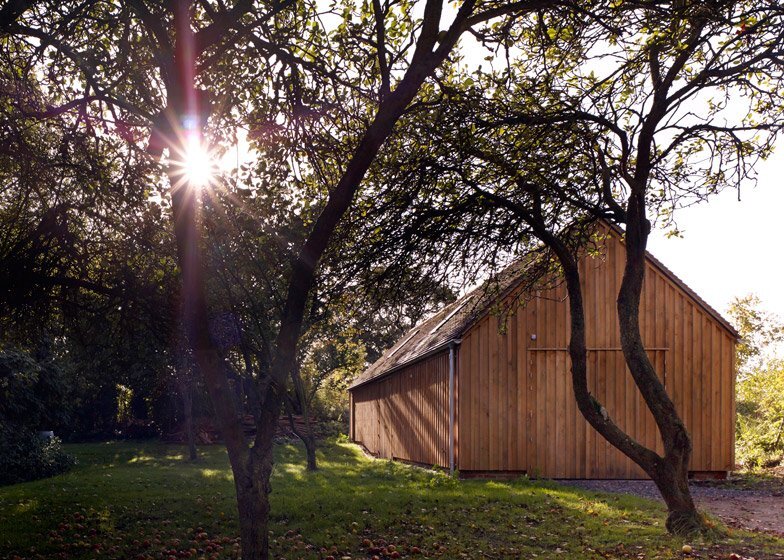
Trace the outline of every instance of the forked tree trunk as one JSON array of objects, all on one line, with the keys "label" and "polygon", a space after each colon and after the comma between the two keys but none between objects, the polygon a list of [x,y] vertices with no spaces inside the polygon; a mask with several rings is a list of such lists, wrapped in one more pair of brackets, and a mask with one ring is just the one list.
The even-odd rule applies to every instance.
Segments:
[{"label": "forked tree trunk", "polygon": [[[541,226],[535,228],[537,234],[554,252],[563,268],[569,300],[571,323],[569,352],[572,365],[572,385],[578,408],[590,425],[615,447],[641,467],[657,486],[668,508],[667,530],[675,534],[687,534],[697,532],[705,526],[695,507],[688,488],[688,464],[691,447],[688,435],[645,352],[639,333],[638,317],[635,313],[635,300],[638,309],[645,263],[643,247],[641,261],[636,260],[640,252],[629,249],[627,235],[627,266],[618,301],[621,336],[624,355],[635,382],[654,417],[661,433],[665,450],[663,457],[636,441],[616,424],[599,401],[590,392],[587,382],[587,353],[585,316],[578,261],[559,239]],[[639,275],[639,284],[634,284]]]}]

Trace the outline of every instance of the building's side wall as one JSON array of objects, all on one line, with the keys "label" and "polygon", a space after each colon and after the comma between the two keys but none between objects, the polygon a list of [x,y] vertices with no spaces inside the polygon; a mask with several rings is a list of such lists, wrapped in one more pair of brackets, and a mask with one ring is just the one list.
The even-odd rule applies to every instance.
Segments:
[{"label": "building's side wall", "polygon": [[[569,315],[564,287],[541,293],[509,319],[503,333],[496,316],[486,316],[467,332],[460,347],[461,378],[458,399],[461,422],[459,470],[524,471],[534,475],[569,478],[631,478],[644,476],[640,469],[611,446],[586,423],[578,411],[572,393],[568,351]],[[648,264],[641,306],[641,327],[646,348],[693,439],[694,450],[690,468],[694,471],[726,471],[734,468],[734,339],[722,326],[654,265]],[[662,451],[656,426],[623,362],[615,302],[623,271],[624,245],[614,233],[608,240],[604,258],[586,258],[581,262],[588,333],[589,361],[589,386],[614,420],[639,441]]]},{"label": "building's side wall", "polygon": [[378,380],[356,388],[351,393],[352,438],[363,445],[372,453],[382,458],[399,459],[428,465],[449,466],[449,350],[402,369]]}]

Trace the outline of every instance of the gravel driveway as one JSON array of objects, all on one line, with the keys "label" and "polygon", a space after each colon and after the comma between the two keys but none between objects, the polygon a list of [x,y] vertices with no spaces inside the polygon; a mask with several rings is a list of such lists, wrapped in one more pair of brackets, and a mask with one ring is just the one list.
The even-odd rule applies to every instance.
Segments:
[{"label": "gravel driveway", "polygon": [[[728,525],[758,531],[772,532],[784,535],[784,497],[781,492],[767,489],[740,489],[694,481],[690,486],[695,501],[700,508],[716,516]],[[662,500],[655,486],[651,481],[639,480],[563,480],[559,483],[591,490],[615,493],[625,493],[651,499]]]}]

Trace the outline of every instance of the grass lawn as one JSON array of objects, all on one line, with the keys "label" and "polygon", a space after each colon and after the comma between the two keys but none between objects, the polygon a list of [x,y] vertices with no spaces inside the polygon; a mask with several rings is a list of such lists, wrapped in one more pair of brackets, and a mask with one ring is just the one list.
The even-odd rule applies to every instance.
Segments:
[{"label": "grass lawn", "polygon": [[[597,494],[546,482],[455,481],[445,475],[390,462],[367,459],[354,445],[331,442],[321,445],[319,473],[305,473],[303,451],[295,445],[278,446],[273,490],[273,558],[390,558],[681,558],[683,540],[667,536],[663,530],[664,509],[654,502],[625,496]],[[218,445],[200,449],[205,459],[196,465],[185,461],[183,447],[150,442],[68,445],[68,451],[78,456],[79,464],[72,472],[50,479],[0,488],[0,558],[114,558],[121,559],[236,558],[239,550],[233,486],[225,452]],[[690,542],[696,558],[728,558],[731,552],[758,559],[784,557],[784,540],[735,531],[714,539]]]}]

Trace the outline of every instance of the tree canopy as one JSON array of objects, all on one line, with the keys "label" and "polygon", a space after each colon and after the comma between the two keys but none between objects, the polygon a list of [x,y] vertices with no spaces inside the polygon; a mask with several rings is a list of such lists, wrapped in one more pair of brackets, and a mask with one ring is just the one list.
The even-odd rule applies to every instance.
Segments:
[{"label": "tree canopy", "polygon": [[[686,482],[690,446],[687,434],[642,347],[638,317],[644,255],[653,217],[673,221],[676,209],[752,178],[755,161],[769,155],[781,122],[782,10],[776,2],[584,2],[464,0],[452,6],[438,0],[301,1],[144,0],[67,2],[32,0],[7,2],[0,10],[2,135],[0,213],[0,306],[8,340],[31,347],[46,333],[60,338],[63,358],[89,364],[90,385],[100,385],[98,372],[109,370],[109,400],[125,379],[146,403],[187,360],[199,372],[229,453],[237,491],[244,557],[266,558],[273,434],[282,410],[305,406],[333,371],[350,376],[395,336],[452,295],[449,280],[458,274],[465,284],[524,250],[548,253],[538,277],[550,278],[557,267],[570,287],[574,395],[589,423],[651,474],[668,500],[671,530],[697,525]],[[628,256],[618,301],[624,357],[666,441],[664,457],[638,445],[602,414],[586,386],[584,325],[576,257],[589,241],[597,219],[625,226]],[[249,444],[242,429],[246,411],[253,417],[255,436]],[[488,52],[481,64],[470,56],[474,48]]]}]

